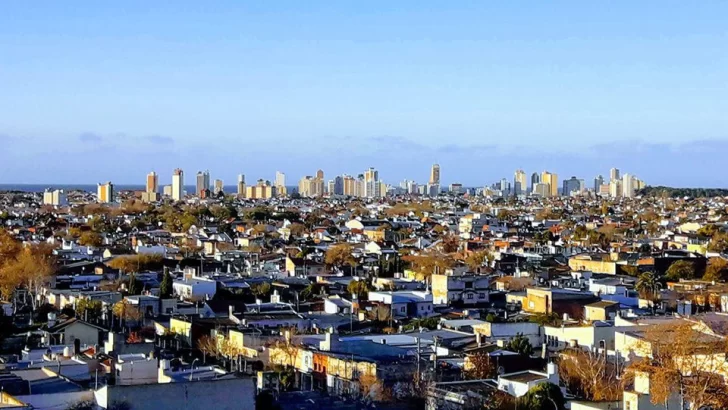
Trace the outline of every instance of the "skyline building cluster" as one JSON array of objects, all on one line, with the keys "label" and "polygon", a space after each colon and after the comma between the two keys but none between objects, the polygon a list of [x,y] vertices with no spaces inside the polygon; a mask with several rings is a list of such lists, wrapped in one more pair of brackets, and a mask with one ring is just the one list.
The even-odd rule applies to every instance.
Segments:
[{"label": "skyline building cluster", "polygon": [[[605,179],[602,175],[595,176],[592,188],[587,188],[584,180],[573,176],[560,182],[558,174],[547,170],[532,173],[529,178],[523,169],[516,169],[511,183],[506,177],[493,184],[482,188],[468,188],[459,183],[454,182],[446,187],[446,191],[454,194],[463,193],[488,196],[528,196],[551,197],[580,195],[592,193],[599,196],[615,198],[624,197],[633,198],[637,191],[645,187],[644,181],[629,173],[622,174],[617,167],[609,170],[609,179]],[[428,184],[419,184],[413,180],[404,179],[398,186],[389,185],[380,179],[378,169],[371,167],[355,177],[348,174],[337,175],[332,179],[326,180],[324,170],[318,169],[315,174],[302,177],[292,193],[296,193],[303,197],[316,197],[337,195],[366,198],[381,198],[391,194],[404,194],[437,197],[443,190],[441,186],[441,168],[439,164],[432,164]],[[286,184],[286,174],[276,170],[274,181],[258,179],[255,184],[247,185],[245,174],[238,174],[236,191],[237,197],[252,199],[266,199],[285,196],[289,194]],[[216,179],[211,183],[210,171],[197,171],[193,196],[203,199],[207,197],[224,195],[224,180]],[[176,201],[184,199],[189,193],[185,191],[184,171],[178,168],[173,171],[171,184],[163,187],[162,195]],[[161,199],[158,174],[153,171],[146,175],[145,187],[141,195],[143,202],[154,202]],[[114,197],[114,185],[110,182],[98,183],[97,196],[99,202],[112,202]],[[44,204],[57,205],[64,203],[64,195],[62,191],[58,192],[47,189],[44,195]]]}]

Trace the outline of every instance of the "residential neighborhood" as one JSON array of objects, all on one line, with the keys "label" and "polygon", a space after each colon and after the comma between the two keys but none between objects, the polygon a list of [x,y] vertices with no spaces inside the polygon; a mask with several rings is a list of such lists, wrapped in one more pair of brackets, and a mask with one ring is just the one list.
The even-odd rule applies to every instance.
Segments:
[{"label": "residential neighborhood", "polygon": [[627,196],[598,195],[592,190],[556,196],[460,191],[427,195],[391,190],[383,197],[358,197],[325,192],[305,197],[291,191],[262,200],[241,194],[198,195],[143,201],[141,191],[119,191],[105,201],[89,192],[67,191],[64,203],[49,205],[43,193],[13,191],[0,193],[0,289],[2,296],[0,399],[3,407],[23,409],[85,409],[208,408],[212,399],[218,408],[336,409],[524,409],[545,397],[560,409],[722,409],[728,404],[726,345],[728,322],[728,198],[720,196],[678,196],[644,189]]}]

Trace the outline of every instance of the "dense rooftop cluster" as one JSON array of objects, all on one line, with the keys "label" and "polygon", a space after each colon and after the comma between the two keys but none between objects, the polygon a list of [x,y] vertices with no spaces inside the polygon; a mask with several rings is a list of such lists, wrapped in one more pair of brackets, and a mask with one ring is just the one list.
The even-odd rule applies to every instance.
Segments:
[{"label": "dense rooftop cluster", "polygon": [[566,197],[399,196],[373,199],[339,197],[247,199],[223,195],[174,201],[142,202],[139,192],[121,192],[116,203],[98,204],[91,193],[69,191],[62,206],[43,205],[43,194],[16,192],[0,193],[0,291],[3,299],[2,350],[5,369],[0,378],[4,401],[22,408],[151,408],[149,397],[164,397],[163,407],[200,408],[213,399],[223,408],[400,408],[455,409],[558,408],[585,409],[654,407],[725,408],[728,404],[726,345],[728,314],[727,206],[725,197],[671,197],[664,189],[632,198]]}]

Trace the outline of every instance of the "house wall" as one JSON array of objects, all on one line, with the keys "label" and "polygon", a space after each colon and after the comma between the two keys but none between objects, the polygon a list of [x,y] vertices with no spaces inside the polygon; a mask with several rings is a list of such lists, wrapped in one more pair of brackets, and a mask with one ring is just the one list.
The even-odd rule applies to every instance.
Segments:
[{"label": "house wall", "polygon": [[572,270],[579,271],[590,271],[596,273],[610,274],[615,275],[617,272],[617,266],[616,262],[612,261],[592,260],[588,259],[570,258],[569,261],[569,266]]},{"label": "house wall", "polygon": [[77,322],[65,327],[64,334],[64,344],[72,344],[78,338],[80,341],[81,345],[91,345],[100,344],[99,330],[97,328]]},{"label": "house wall", "polygon": [[[207,410],[211,408],[218,410],[255,409],[255,384],[252,378],[237,378],[236,379],[160,384],[129,386],[104,386],[96,395],[97,401],[102,408],[107,408],[115,403],[127,403],[132,410],[157,410],[161,408],[175,408],[191,410]],[[225,398],[219,401],[215,398]]]}]

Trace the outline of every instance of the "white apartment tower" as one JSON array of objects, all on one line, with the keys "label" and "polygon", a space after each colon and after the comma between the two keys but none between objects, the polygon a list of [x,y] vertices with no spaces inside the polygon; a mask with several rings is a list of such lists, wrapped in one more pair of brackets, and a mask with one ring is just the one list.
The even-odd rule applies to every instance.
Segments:
[{"label": "white apartment tower", "polygon": [[172,182],[172,190],[171,195],[173,200],[178,201],[183,199],[184,195],[184,173],[182,169],[177,168],[173,171]]}]

